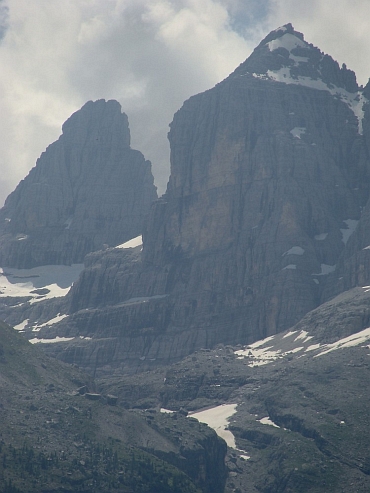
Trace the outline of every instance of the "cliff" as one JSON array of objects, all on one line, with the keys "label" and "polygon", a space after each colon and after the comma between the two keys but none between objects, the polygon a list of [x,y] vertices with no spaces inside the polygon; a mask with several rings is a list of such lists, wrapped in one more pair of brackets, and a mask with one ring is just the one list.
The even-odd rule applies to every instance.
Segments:
[{"label": "cliff", "polygon": [[0,265],[21,268],[30,268],[39,265],[81,263],[87,253],[109,246],[114,246],[140,234],[143,227],[143,221],[149,210],[151,202],[157,197],[150,164],[139,151],[131,149],[128,121],[118,102],[101,100],[87,103],[64,123],[61,137],[46,149],[28,175],[9,196],[0,212]]},{"label": "cliff", "polygon": [[41,338],[64,336],[75,339],[61,345],[47,345],[59,358],[88,367],[92,371],[134,371],[180,359],[198,348],[212,347],[218,344],[249,343],[291,327],[326,298],[333,272],[349,247],[369,197],[369,139],[368,102],[365,91],[357,85],[355,74],[310,44],[289,24],[269,34],[246,61],[214,88],[190,98],[175,115],[169,133],[171,149],[171,173],[166,194],[154,203],[144,230],[142,249],[112,249],[92,254],[86,259],[86,267],[65,300],[64,319],[50,327],[46,315],[37,315],[45,325],[37,335]]},{"label": "cliff", "polygon": [[[92,403],[76,385],[85,382],[74,366],[68,366],[71,377],[67,378],[56,361],[48,360],[23,340],[21,358],[14,333],[1,331],[0,358],[2,369],[0,404],[0,431],[8,442],[15,437],[17,450],[0,445],[0,466],[11,457],[11,477],[20,482],[30,472],[25,437],[42,447],[50,468],[39,477],[61,477],[55,457],[56,444],[69,452],[61,470],[69,485],[87,487],[92,471],[102,491],[111,490],[124,478],[127,488],[149,478],[151,490],[162,491],[165,485],[177,491],[238,492],[368,492],[370,487],[369,425],[370,417],[366,387],[369,381],[370,301],[369,89],[358,87],[354,73],[311,45],[289,24],[270,33],[240,67],[216,87],[185,102],[170,125],[171,173],[167,193],[153,204],[142,236],[117,247],[89,253],[79,277],[66,295],[66,284],[42,281],[43,271],[7,269],[2,275],[0,313],[47,353],[85,368],[97,378]],[[127,458],[114,459],[112,440],[105,441],[104,454],[97,453],[96,438],[114,436],[118,452],[127,444],[137,450]],[[225,465],[225,444],[203,425],[185,417],[188,410],[229,439]],[[76,441],[70,446],[67,430],[73,428]],[[40,472],[42,454],[31,464]],[[7,361],[13,361],[9,379]],[[107,407],[112,398],[118,408]]]}]

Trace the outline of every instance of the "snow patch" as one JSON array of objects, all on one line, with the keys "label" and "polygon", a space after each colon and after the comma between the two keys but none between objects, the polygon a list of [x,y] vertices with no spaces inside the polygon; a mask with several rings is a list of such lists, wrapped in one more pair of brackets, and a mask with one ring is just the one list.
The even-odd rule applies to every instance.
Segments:
[{"label": "snow patch", "polygon": [[295,338],[295,341],[300,340],[305,340],[308,336],[308,332],[303,330],[302,330],[299,335]]},{"label": "snow patch", "polygon": [[189,413],[189,416],[196,419],[200,422],[205,423],[216,431],[217,435],[224,439],[229,447],[236,449],[235,438],[233,434],[227,429],[229,419],[236,413],[237,404],[224,404],[219,406],[202,411],[191,413]]},{"label": "snow patch", "polygon": [[22,241],[27,239],[28,237],[28,235],[24,234],[18,234],[16,237],[17,241]]},{"label": "snow patch", "polygon": [[122,244],[115,247],[116,248],[125,249],[130,248],[134,248],[143,244],[142,237],[142,235],[140,235]]},{"label": "snow patch", "polygon": [[19,324],[13,327],[15,330],[20,331],[24,330],[27,325],[29,321],[29,319],[27,319],[23,321]]},{"label": "snow patch", "polygon": [[62,316],[59,312],[55,317],[40,325],[36,325],[33,331],[37,331],[41,328],[46,326],[50,326],[59,322],[65,318],[69,316],[65,314],[63,315]]},{"label": "snow patch", "polygon": [[234,353],[239,356],[240,359],[244,359],[244,357],[250,358],[249,367],[259,366],[263,366],[268,364],[282,357],[281,350],[272,350],[273,346],[270,346],[266,348],[257,349],[253,349],[247,348],[243,350],[238,350]]},{"label": "snow patch", "polygon": [[289,255],[299,255],[299,256],[303,255],[305,251],[302,247],[298,246],[294,246],[284,253],[283,254],[282,256]]},{"label": "snow patch", "polygon": [[318,241],[322,241],[325,240],[328,235],[328,233],[322,233],[317,235],[316,236],[315,234],[314,239]]},{"label": "snow patch", "polygon": [[256,348],[261,346],[267,343],[268,342],[272,341],[275,337],[274,334],[273,336],[269,336],[264,339],[257,341],[256,342],[249,345],[249,348]]},{"label": "snow patch", "polygon": [[306,348],[305,352],[309,352],[320,348],[321,345],[318,343],[316,344],[310,345],[310,346]]},{"label": "snow patch", "polygon": [[363,132],[364,105],[369,102],[363,95],[362,93],[358,92],[351,93],[344,89],[331,84],[330,86],[320,79],[314,79],[303,76],[292,76],[289,67],[283,67],[276,71],[267,70],[267,78],[281,83],[300,85],[309,88],[328,92],[339,99],[347,105],[357,118],[358,122],[358,131],[362,136]]},{"label": "snow patch", "polygon": [[291,350],[290,353],[294,353],[293,354],[301,351],[305,348],[303,347],[299,346],[301,347],[297,347]]},{"label": "snow patch", "polygon": [[61,337],[57,336],[53,339],[42,339],[34,338],[29,340],[29,341],[31,344],[42,343],[53,343],[66,342],[70,341],[74,339],[74,337],[69,337],[71,338],[65,337]]},{"label": "snow patch", "polygon": [[357,346],[369,340],[370,340],[370,327],[357,333],[353,334],[338,341],[332,344],[327,344],[322,347],[326,349],[313,357],[318,357],[326,354],[332,351],[344,348],[350,347]]},{"label": "snow patch", "polygon": [[284,339],[293,335],[297,333],[297,331],[290,331],[286,333],[283,337],[283,339]]},{"label": "snow patch", "polygon": [[[267,74],[262,74],[252,73],[252,75],[255,79],[256,78],[264,80],[269,80],[269,76],[268,78]],[[243,75],[245,75],[244,73]]]},{"label": "snow patch", "polygon": [[306,48],[306,43],[302,40],[291,33],[287,33],[282,36],[278,38],[267,43],[268,48],[272,51],[277,50],[275,49],[283,48],[290,52],[295,48],[300,47]]},{"label": "snow patch", "polygon": [[305,133],[306,132],[306,128],[302,127],[295,127],[289,132],[293,135],[292,136],[296,138],[301,139],[301,135]]},{"label": "snow patch", "polygon": [[261,424],[268,425],[279,428],[281,428],[276,424],[268,417],[265,417],[257,421],[261,423]]},{"label": "snow patch", "polygon": [[287,30],[287,29],[286,25],[284,25],[278,28],[271,32],[275,32],[277,33],[282,32],[286,32]]},{"label": "snow patch", "polygon": [[258,347],[263,345],[269,341],[267,339],[260,341],[243,349],[235,351],[235,353],[239,359],[249,358],[248,366],[251,367],[259,366],[263,366],[290,355],[297,352],[301,351],[305,348],[303,347],[288,348],[284,353],[281,349],[275,348],[274,346],[262,347]]},{"label": "snow patch", "polygon": [[342,234],[342,240],[345,245],[347,243],[349,238],[355,230],[359,221],[357,220],[347,219],[349,220],[345,220],[342,222],[346,223],[347,227],[346,229],[340,229],[340,230]]},{"label": "snow patch", "polygon": [[68,230],[69,230],[73,220],[72,216],[71,218],[68,218],[64,224],[65,225],[65,229]]},{"label": "snow patch", "polygon": [[286,266],[281,270],[287,270],[285,269],[291,270],[295,270],[297,266],[294,264],[290,264]]},{"label": "snow patch", "polygon": [[30,269],[0,268],[0,297],[27,297],[31,298],[29,302],[32,304],[47,299],[65,296],[83,269],[85,264],[73,264],[72,266],[54,265],[41,266]]},{"label": "snow patch", "polygon": [[336,265],[321,264],[321,272],[319,273],[314,273],[311,275],[316,276],[320,276],[327,275],[335,271],[336,269]]}]

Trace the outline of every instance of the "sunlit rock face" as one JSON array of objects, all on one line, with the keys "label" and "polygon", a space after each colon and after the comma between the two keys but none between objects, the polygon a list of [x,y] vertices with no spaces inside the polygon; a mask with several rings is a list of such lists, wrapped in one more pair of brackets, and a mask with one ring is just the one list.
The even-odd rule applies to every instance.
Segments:
[{"label": "sunlit rock face", "polygon": [[291,327],[325,298],[328,281],[337,275],[337,265],[355,235],[369,196],[369,161],[367,149],[369,134],[367,91],[357,86],[355,74],[308,43],[289,24],[269,34],[246,61],[227,78],[212,89],[189,99],[175,115],[169,131],[171,150],[171,173],[166,194],[154,204],[144,230],[142,248],[114,250],[92,254],[86,259],[86,268],[69,293],[69,317],[60,322],[52,335],[93,337],[87,340],[67,343],[59,357],[89,367],[119,368],[124,371],[179,359],[197,349],[223,343],[249,343]]},{"label": "sunlit rock face", "polygon": [[0,266],[26,268],[49,264],[69,264],[82,262],[87,253],[108,246],[114,246],[142,233],[143,222],[152,201],[157,197],[150,164],[139,151],[131,149],[128,120],[117,101],[100,100],[87,103],[64,123],[63,132],[59,139],[47,148],[28,175],[9,196],[0,212]]}]

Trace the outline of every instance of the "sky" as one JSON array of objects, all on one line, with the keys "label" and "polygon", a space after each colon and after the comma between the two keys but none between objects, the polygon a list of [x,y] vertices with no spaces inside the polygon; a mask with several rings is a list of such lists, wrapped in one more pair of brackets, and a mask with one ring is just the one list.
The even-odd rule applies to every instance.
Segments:
[{"label": "sky", "polygon": [[248,57],[258,43],[272,30],[291,21],[296,30],[304,33],[306,40],[356,72],[359,84],[366,84],[370,76],[370,45],[369,38],[370,0],[339,0],[333,1],[311,0],[31,0],[0,0],[0,207],[6,197],[27,174],[45,148],[60,136],[62,123],[88,100],[117,99],[130,121],[132,147],[141,151],[152,163],[152,168],[159,194],[164,193],[169,174],[169,149],[167,133],[174,114],[189,97],[212,87],[226,77]]}]

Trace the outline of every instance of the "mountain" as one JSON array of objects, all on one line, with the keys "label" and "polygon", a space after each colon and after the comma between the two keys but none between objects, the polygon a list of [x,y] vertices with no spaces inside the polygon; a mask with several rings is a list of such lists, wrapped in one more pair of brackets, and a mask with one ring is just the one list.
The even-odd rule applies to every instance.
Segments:
[{"label": "mountain", "polygon": [[28,175],[9,196],[0,212],[0,266],[30,268],[41,265],[82,263],[87,253],[109,246],[114,246],[141,234],[145,217],[153,200],[157,198],[150,164],[139,151],[131,150],[128,120],[117,101],[101,100],[87,103],[64,123],[61,137],[46,149]]},{"label": "mountain", "polygon": [[[210,424],[220,434],[224,433],[229,445],[226,462],[229,473],[224,493],[238,492],[249,493],[291,493],[302,492],[317,493],[368,492],[370,487],[369,450],[368,446],[370,417],[367,391],[370,367],[369,352],[370,329],[330,344],[321,341],[323,336],[307,319],[303,330],[301,323],[287,331],[246,346],[233,347],[220,345],[213,350],[199,350],[180,362],[145,373],[132,376],[103,377],[98,384],[106,392],[113,392],[133,408],[144,406],[163,407],[169,410],[187,409],[190,415]],[[331,314],[334,319],[329,327],[335,331],[335,323],[343,319],[345,299],[337,299],[316,310],[316,321],[323,321],[320,328],[323,333]],[[338,308],[340,313],[335,319]]]},{"label": "mountain", "polygon": [[46,492],[64,493],[79,491],[87,493],[102,492],[179,493],[223,492],[226,474],[224,459],[227,445],[210,429],[178,413],[169,415],[149,413],[141,410],[127,411],[123,409],[121,400],[115,396],[97,393],[93,380],[76,368],[46,357],[44,353],[33,346],[8,326],[0,322],[0,489],[1,493]]},{"label": "mountain", "polygon": [[[153,204],[141,235],[115,247],[88,253],[82,266],[39,266],[27,269],[3,268],[0,280],[0,314],[36,348],[8,328],[0,326],[0,434],[0,477],[8,488],[24,488],[23,478],[32,479],[34,491],[39,491],[45,464],[52,487],[43,491],[92,491],[91,481],[97,480],[96,491],[110,491],[123,486],[145,492],[194,491],[233,493],[344,493],[366,493],[370,488],[369,423],[368,395],[370,334],[369,193],[369,87],[358,87],[354,73],[304,40],[289,24],[271,32],[234,72],[214,88],[190,98],[174,116],[169,135],[171,147],[171,173],[166,194]],[[198,422],[208,423],[227,443],[228,447],[208,428]],[[45,353],[73,364],[67,365],[46,357]],[[86,368],[91,376],[85,376],[75,365]]]},{"label": "mountain", "polygon": [[369,107],[366,89],[358,87],[354,73],[304,40],[303,35],[288,24],[269,34],[244,63],[214,88],[190,98],[175,115],[170,128],[171,172],[166,194],[154,203],[144,230],[142,247],[115,249],[90,254],[86,259],[85,269],[58,311],[65,318],[51,327],[47,327],[50,311],[35,314],[23,312],[22,319],[46,324],[37,335],[43,339],[59,337],[78,338],[52,348],[62,359],[85,366],[93,371],[96,366],[126,371],[178,360],[197,349],[222,344],[250,343],[294,326],[306,314],[337,293],[337,274],[342,272],[348,252],[365,247],[366,239],[354,246],[353,240],[362,230],[369,197]]}]

